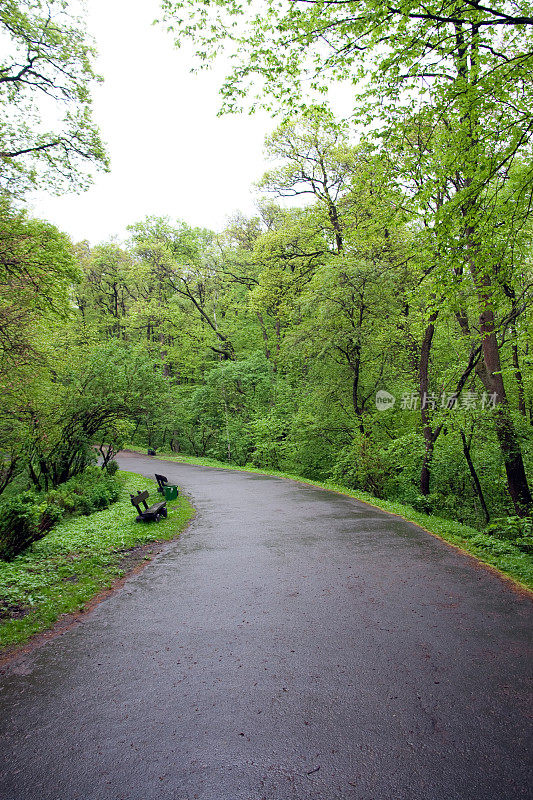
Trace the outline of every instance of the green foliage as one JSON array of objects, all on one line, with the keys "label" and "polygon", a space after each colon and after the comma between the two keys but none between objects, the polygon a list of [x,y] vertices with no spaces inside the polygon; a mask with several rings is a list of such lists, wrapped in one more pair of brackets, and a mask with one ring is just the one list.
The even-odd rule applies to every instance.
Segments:
[{"label": "green foliage", "polygon": [[60,521],[64,514],[71,516],[88,515],[105,508],[118,499],[121,491],[121,485],[118,479],[95,467],[87,467],[85,471],[55,489],[45,493],[27,492],[12,497],[0,504],[0,560],[10,560],[24,550],[31,544],[41,538]]},{"label": "green foliage", "polygon": [[58,362],[51,358],[48,363],[50,373],[44,374],[41,384],[30,384],[13,396],[10,415],[21,420],[25,438],[25,459],[31,480],[39,491],[58,486],[80,472],[95,459],[93,445],[95,440],[110,437],[110,443],[115,449],[121,446],[121,438],[131,430],[127,423],[135,415],[145,413],[156,404],[163,381],[160,366],[142,347],[115,340],[97,345],[75,340],[73,336],[64,341],[64,334],[58,334],[56,340],[48,345],[67,346],[69,357]]},{"label": "green foliage", "polygon": [[29,190],[42,186],[57,192],[86,187],[88,182],[87,166],[92,164],[105,169],[108,165],[104,147],[91,117],[91,100],[88,87],[99,80],[93,70],[94,51],[89,41],[82,21],[71,13],[67,4],[59,0],[4,0],[0,6],[0,32],[3,46],[0,67],[0,106],[3,110],[0,128],[0,157],[2,164],[0,192],[19,197]]},{"label": "green foliage", "polygon": [[254,466],[261,466],[267,469],[279,470],[290,458],[294,447],[289,437],[291,421],[287,414],[283,414],[283,409],[278,406],[267,413],[260,414],[251,420],[249,426],[251,451],[250,456],[250,464]]},{"label": "green foliage", "polygon": [[121,485],[117,478],[105,471],[103,473],[97,466],[89,466],[84,471],[60,485],[55,489],[46,492],[45,496],[47,501],[56,505],[68,514],[85,515],[91,514],[108,506],[117,500],[120,494]]},{"label": "green foliage", "polygon": [[106,470],[108,474],[108,475],[113,476],[116,474],[119,469],[119,467],[117,461],[113,460],[109,462],[108,462],[106,466]]},{"label": "green foliage", "polygon": [[[352,405],[362,433],[369,427],[367,402],[376,388],[387,388],[384,378],[397,379],[403,366],[404,386],[422,397],[481,387],[498,402],[491,423],[499,453],[489,465],[496,476],[496,506],[501,509],[501,468],[515,512],[522,517],[533,505],[526,469],[527,455],[513,409],[515,397],[522,417],[529,416],[522,365],[528,357],[525,314],[531,306],[531,165],[533,24],[532,7],[504,3],[496,9],[466,2],[449,6],[436,0],[420,6],[406,0],[391,8],[376,0],[266,2],[261,9],[238,0],[223,0],[214,4],[162,0],[162,10],[178,45],[192,39],[199,62],[207,67],[220,52],[230,50],[232,68],[221,89],[223,111],[236,111],[249,99],[251,107],[264,106],[292,113],[266,143],[277,164],[266,175],[261,186],[282,196],[312,195],[316,202],[306,221],[314,220],[314,234],[276,224],[254,242],[253,251],[261,270],[253,274],[252,307],[258,311],[266,350],[271,353],[266,313],[274,319],[279,350],[282,326],[323,344],[307,357],[341,356],[352,375]],[[465,436],[460,458],[468,464],[468,482],[443,465],[444,489],[430,490],[440,476],[437,454],[452,415],[431,409],[419,415],[425,446],[418,491],[426,508],[438,506],[451,511],[458,493],[490,515],[470,448],[480,449],[475,436]],[[355,116],[373,133],[357,149],[346,142],[347,127],[333,121],[324,98],[333,82],[342,80],[354,83]],[[317,311],[302,320],[301,291]],[[347,466],[347,481],[361,480]]]},{"label": "green foliage", "polygon": [[1,503],[0,508],[0,559],[10,560],[40,537],[39,524],[41,513],[34,494],[28,492]]},{"label": "green foliage", "polygon": [[[8,496],[32,484],[45,493],[83,471],[99,451],[104,472],[125,443],[244,465],[248,464],[339,484],[482,530],[489,518],[526,513],[531,499],[526,475],[533,465],[530,343],[533,333],[531,308],[531,170],[529,157],[531,26],[514,26],[511,6],[507,17],[468,3],[454,8],[454,17],[436,18],[437,1],[420,10],[407,1],[388,11],[380,2],[267,2],[264,9],[232,0],[214,3],[164,1],[168,20],[179,10],[178,37],[193,36],[203,56],[233,42],[236,70],[224,89],[226,104],[234,107],[253,86],[247,84],[258,73],[264,101],[303,107],[271,135],[265,144],[272,163],[259,188],[280,198],[305,198],[300,209],[261,198],[256,217],[235,215],[222,235],[155,215],[131,225],[128,243],[78,244],[73,251],[56,231],[5,208],[0,237],[0,344],[7,355],[5,375],[0,369],[0,489]],[[367,129],[334,119],[321,94],[337,78],[347,78],[364,87],[355,116]],[[440,401],[454,395],[497,396],[497,408]],[[305,74],[317,93],[310,99],[295,92]],[[375,393],[385,390],[396,398],[394,407],[379,408]]]},{"label": "green foliage", "polygon": [[[326,104],[324,96],[333,82],[340,80],[352,81],[356,99],[370,95],[372,120],[379,115],[389,121],[394,114],[401,115],[405,104],[412,108],[431,101],[461,103],[465,97],[457,97],[457,88],[465,89],[488,116],[499,103],[504,110],[508,91],[517,99],[511,113],[517,128],[506,129],[500,144],[501,148],[519,139],[531,114],[530,88],[524,89],[531,62],[531,3],[504,3],[495,8],[464,3],[451,7],[436,0],[423,5],[403,0],[391,8],[376,0],[348,0],[339,4],[327,0],[282,2],[267,0],[258,8],[241,0],[221,0],[216,3],[198,3],[193,0],[162,0],[163,17],[178,46],[191,40],[199,66],[210,67],[218,54],[231,52],[231,71],[220,88],[224,111],[237,111],[247,98],[251,107],[281,108],[294,114],[314,103]],[[468,85],[467,75],[460,73],[461,86],[453,85],[457,63],[480,44],[482,57],[472,65],[476,71],[475,86]],[[453,135],[460,139],[462,131],[452,130]]]},{"label": "green foliage", "polygon": [[[302,128],[284,125],[280,140],[304,166],[293,174],[297,185],[317,198],[309,209],[288,212],[264,206],[264,220],[234,221],[227,234],[231,245],[219,263],[189,274],[198,281],[187,305],[175,305],[168,283],[160,302],[161,313],[173,326],[178,338],[188,325],[199,347],[192,350],[172,346],[172,337],[161,334],[156,348],[153,333],[147,331],[147,346],[159,351],[166,377],[156,404],[137,418],[133,442],[150,447],[296,473],[312,479],[333,479],[345,485],[482,527],[484,514],[463,450],[459,432],[470,429],[470,454],[485,492],[490,514],[510,512],[503,465],[491,412],[439,409],[438,398],[454,389],[476,342],[466,340],[457,322],[457,308],[438,305],[442,324],[433,335],[428,384],[438,401],[429,423],[443,430],[432,454],[430,491],[424,494],[420,488],[424,441],[419,395],[420,350],[431,308],[433,286],[425,283],[433,254],[427,234],[413,232],[406,222],[399,189],[394,187],[389,165],[366,148],[349,148],[333,125],[325,135],[319,117]],[[224,333],[232,342],[232,357],[213,346],[213,325],[220,312]],[[393,411],[380,413],[373,404],[377,389],[391,390],[398,400]],[[500,349],[509,385],[513,387],[512,352],[507,343]],[[323,157],[325,173],[321,189],[306,163]],[[531,432],[525,419],[514,417],[526,455]],[[463,295],[457,300],[465,316],[477,314],[476,302]],[[480,396],[484,388],[479,373],[471,370],[468,389]],[[201,312],[212,315],[202,323],[208,335],[197,337],[197,305],[201,301]],[[335,148],[317,140],[310,150],[309,134],[334,136]],[[150,221],[147,230],[168,237],[168,223]],[[526,345],[524,318],[519,316],[520,359]],[[400,398],[406,393],[416,398],[412,409],[401,407]],[[294,178],[287,171],[278,192],[283,193]],[[529,380],[527,361],[523,361],[523,379]],[[511,306],[502,297],[504,314]],[[277,180],[269,173],[270,188]]]},{"label": "green foliage", "polygon": [[362,434],[356,435],[349,446],[341,450],[331,472],[331,477],[333,481],[349,488],[358,489],[369,492],[379,498],[384,496],[384,489],[391,472],[391,464],[385,457],[385,452]]},{"label": "green foliage", "polygon": [[495,538],[504,541],[511,542],[517,547],[527,553],[533,555],[533,518],[527,517],[510,516],[503,518],[495,519],[485,530],[486,533]]},{"label": "green foliage", "polygon": [[40,539],[59,522],[63,515],[63,510],[61,506],[55,503],[53,498],[39,496],[33,492],[29,491],[13,496],[0,504],[0,560],[10,560],[24,550],[34,542]]},{"label": "green foliage", "polygon": [[34,362],[41,349],[41,338],[43,334],[43,323],[49,325],[56,318],[66,321],[70,315],[70,286],[82,276],[74,259],[69,239],[50,224],[29,218],[25,212],[13,208],[5,198],[0,197],[0,386],[3,391],[17,388],[12,373],[14,369]]}]

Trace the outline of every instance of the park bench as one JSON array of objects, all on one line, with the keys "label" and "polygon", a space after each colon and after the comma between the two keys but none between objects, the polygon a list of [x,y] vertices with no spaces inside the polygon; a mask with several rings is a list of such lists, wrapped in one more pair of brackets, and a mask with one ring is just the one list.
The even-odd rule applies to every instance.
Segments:
[{"label": "park bench", "polygon": [[157,474],[155,474],[155,478],[158,484],[158,487],[157,491],[162,494],[164,493],[164,489],[167,484],[168,484],[168,480],[165,476]]},{"label": "park bench", "polygon": [[168,479],[164,475],[154,474],[158,484],[158,492],[165,495],[166,500],[173,500],[177,498],[179,493],[178,487],[176,485],[168,483]]},{"label": "park bench", "polygon": [[149,492],[145,490],[143,491],[138,491],[136,495],[130,495],[131,501],[133,506],[136,507],[138,514],[136,521],[157,521],[162,517],[167,517],[166,501],[160,501],[150,506],[149,507],[147,501],[149,497]]}]

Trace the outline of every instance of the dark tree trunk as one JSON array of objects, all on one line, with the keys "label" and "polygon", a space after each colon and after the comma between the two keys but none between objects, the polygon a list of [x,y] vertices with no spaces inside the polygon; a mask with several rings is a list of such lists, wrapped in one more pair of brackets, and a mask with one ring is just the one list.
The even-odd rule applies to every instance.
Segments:
[{"label": "dark tree trunk", "polygon": [[359,429],[362,434],[365,434],[365,430],[363,422],[363,410],[359,401],[359,387],[361,368],[361,351],[359,345],[357,344],[353,346],[351,356],[349,360],[350,367],[353,373],[352,394],[352,402],[355,414],[357,418]]},{"label": "dark tree trunk", "polygon": [[7,459],[7,463],[0,469],[0,493],[1,495],[14,477],[18,463],[18,457],[12,455]]},{"label": "dark tree trunk", "polygon": [[484,514],[486,523],[489,523],[490,517],[480,482],[471,457],[470,450],[470,446],[462,429],[460,433],[463,445],[463,451],[470,473],[472,477],[477,494]]},{"label": "dark tree trunk", "polygon": [[174,430],[172,433],[171,441],[170,445],[172,453],[173,452],[178,453],[180,452],[180,448],[178,435],[178,431]]},{"label": "dark tree trunk", "polygon": [[424,496],[429,495],[430,491],[431,464],[433,455],[435,439],[427,438],[426,441],[424,456],[420,477],[420,485],[419,483],[420,493]]},{"label": "dark tree trunk", "polygon": [[495,426],[497,438],[503,455],[509,493],[513,502],[517,515],[526,516],[532,506],[532,498],[527,479],[519,440],[514,427],[502,377],[499,350],[495,330],[493,313],[488,295],[484,293],[485,307],[480,317],[480,331],[482,338],[482,350],[484,362],[486,367],[485,382],[486,391],[496,400],[495,417]]},{"label": "dark tree trunk", "polygon": [[[518,397],[518,410],[525,418],[527,415],[525,393],[523,377],[520,366],[517,342],[515,341],[512,347],[512,353],[513,365],[515,372],[515,378],[517,383]],[[516,335],[516,328],[514,328],[514,332]]]},{"label": "dark tree trunk", "polygon": [[515,373],[515,378],[517,383],[518,397],[518,410],[525,418],[527,415],[526,403],[523,376],[521,371],[517,340],[518,335],[516,322],[519,312],[516,293],[513,287],[505,283],[503,286],[505,293],[511,302],[511,311],[513,320],[511,324],[511,330],[513,335],[512,354],[512,361]]},{"label": "dark tree trunk", "polygon": [[509,492],[518,516],[526,516],[529,512],[533,502],[528,482],[519,441],[513,423],[508,406],[502,404],[496,408],[496,432],[503,455]]},{"label": "dark tree trunk", "polygon": [[[419,371],[419,385],[422,423],[425,442],[425,450],[420,479],[420,491],[423,496],[429,495],[430,489],[431,466],[435,444],[443,428],[443,422],[434,429],[431,427],[429,414],[430,408],[428,401],[429,393],[429,359],[438,311],[434,311],[430,316],[421,347],[421,351]],[[454,394],[459,395],[471,374],[478,366],[481,353],[481,346],[471,348],[468,362],[456,385]]]},{"label": "dark tree trunk", "polygon": [[434,311],[430,316],[424,335],[421,347],[419,369],[419,391],[421,416],[425,446],[425,451],[421,470],[419,487],[421,495],[426,496],[430,493],[431,464],[433,456],[435,442],[443,426],[439,426],[435,431],[431,428],[428,403],[429,389],[429,361],[432,342],[435,330],[435,323],[438,316],[438,311]]}]

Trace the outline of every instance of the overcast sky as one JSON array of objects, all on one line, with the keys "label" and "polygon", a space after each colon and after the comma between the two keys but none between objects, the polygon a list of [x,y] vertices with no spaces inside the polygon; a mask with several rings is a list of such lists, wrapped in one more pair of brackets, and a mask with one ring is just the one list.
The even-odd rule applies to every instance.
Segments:
[{"label": "overcast sky", "polygon": [[88,26],[97,43],[99,53],[98,68],[106,82],[94,91],[94,114],[111,156],[111,174],[97,176],[93,187],[80,195],[72,194],[58,198],[41,195],[33,202],[33,213],[52,222],[78,240],[102,241],[115,234],[122,237],[126,227],[150,214],[165,215],[182,219],[190,224],[220,230],[235,209],[254,214],[253,182],[260,178],[266,166],[262,155],[264,138],[277,124],[266,115],[217,117],[219,102],[217,90],[224,73],[223,65],[200,75],[190,75],[188,52],[174,49],[171,35],[151,24],[159,12],[158,0],[88,0]]},{"label": "overcast sky", "polygon": [[[191,50],[174,48],[171,34],[151,23],[160,13],[159,0],[87,0],[89,33],[95,38],[98,51],[97,71],[104,77],[104,84],[94,88],[94,115],[111,157],[111,173],[96,175],[93,187],[79,195],[71,194],[57,198],[41,193],[32,202],[33,215],[51,221],[77,241],[88,239],[93,244],[115,236],[126,237],[126,226],[141,220],[148,215],[165,215],[194,225],[222,231],[229,216],[238,210],[250,215],[256,213],[253,183],[261,178],[267,166],[263,156],[264,138],[280,123],[265,113],[216,117],[220,102],[218,89],[226,73],[225,63],[217,62],[214,69],[197,75],[190,74]],[[338,112],[348,114],[351,103],[351,88],[334,86],[332,98]]]}]

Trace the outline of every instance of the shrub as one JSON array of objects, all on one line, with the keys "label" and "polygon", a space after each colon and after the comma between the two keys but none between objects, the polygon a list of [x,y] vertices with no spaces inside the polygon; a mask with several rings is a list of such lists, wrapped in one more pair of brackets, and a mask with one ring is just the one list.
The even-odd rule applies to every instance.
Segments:
[{"label": "shrub", "polygon": [[3,502],[0,506],[0,558],[4,560],[10,560],[43,535],[39,528],[41,513],[36,503],[36,495],[31,492],[26,492]]},{"label": "shrub", "polygon": [[108,475],[112,476],[116,474],[119,468],[118,462],[114,460],[109,462],[106,466],[106,470]]},{"label": "shrub", "polygon": [[353,489],[360,489],[368,492],[379,498],[383,497],[387,479],[390,473],[390,468],[384,456],[384,452],[376,445],[363,435],[357,433],[349,446],[343,448],[338,455],[331,471],[331,477],[333,481]]},{"label": "shrub", "polygon": [[0,505],[0,560],[10,560],[52,529],[65,514],[70,516],[87,515],[106,508],[120,497],[121,484],[117,477],[104,472],[95,466],[89,466],[81,473],[55,489],[40,495],[29,491],[15,496]]},{"label": "shrub", "polygon": [[38,524],[39,530],[43,535],[49,531],[60,521],[63,516],[63,512],[61,508],[56,505],[50,503],[46,503],[39,506],[40,515],[39,526]]},{"label": "shrub", "polygon": [[95,511],[102,510],[117,500],[120,494],[120,484],[116,477],[111,475],[95,466],[89,466],[81,473],[60,486],[56,489],[48,492],[46,496],[49,503],[55,504],[70,514],[83,515],[89,515]]},{"label": "shrub", "polygon": [[533,518],[529,517],[508,516],[503,518],[496,519],[486,527],[485,532],[494,538],[512,543],[521,550],[528,553],[533,553]]}]

